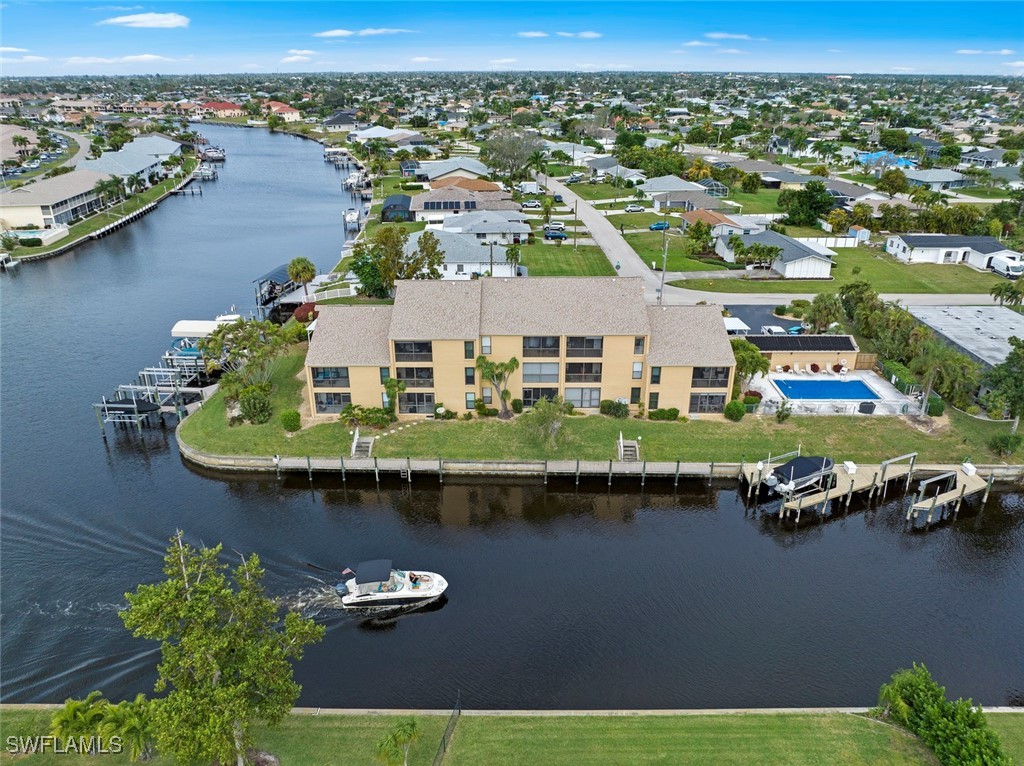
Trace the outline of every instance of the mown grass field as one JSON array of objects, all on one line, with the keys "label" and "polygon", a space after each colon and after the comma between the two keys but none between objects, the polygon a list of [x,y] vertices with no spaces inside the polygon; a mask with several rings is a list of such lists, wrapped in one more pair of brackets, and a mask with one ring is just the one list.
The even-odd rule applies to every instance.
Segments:
[{"label": "mown grass field", "polygon": [[535,766],[644,766],[651,764],[718,766],[923,766],[937,763],[927,749],[915,739],[898,730],[861,717],[837,714],[833,715],[788,715],[661,717],[461,717],[446,763],[450,766],[517,766],[524,763]]},{"label": "mown grass field", "polygon": [[593,245],[580,245],[574,250],[571,244],[564,242],[561,246],[539,244],[522,247],[522,265],[526,267],[530,276],[614,276],[615,270],[601,249]]},{"label": "mown grass field", "polygon": [[778,205],[778,197],[781,190],[764,188],[755,193],[743,192],[735,189],[730,191],[727,200],[742,205],[742,214],[771,213],[780,213],[784,212]]},{"label": "mown grass field", "polygon": [[[663,265],[663,243],[665,236],[661,231],[629,233],[622,236],[648,267],[653,263],[655,268],[660,270]],[[726,267],[717,264],[705,263],[689,257],[683,249],[684,237],[670,230],[667,235],[668,246],[667,271],[701,271],[722,270]],[[733,284],[734,280],[729,280],[728,284]],[[617,220],[618,216],[609,220]]]},{"label": "mown grass field", "polygon": [[[706,281],[696,285],[690,282],[673,283],[680,287],[730,293],[817,293],[838,291],[841,285],[858,280],[868,281],[878,291],[884,293],[975,293],[986,295],[1001,278],[989,272],[979,272],[965,265],[918,264],[905,265],[878,249],[862,248],[836,248],[835,266],[832,270],[832,280],[796,280],[792,279],[756,280],[738,279]],[[859,273],[853,274],[854,268],[859,268]]]},{"label": "mown grass field", "polygon": [[569,189],[583,199],[587,200],[610,199],[618,198],[628,200],[632,200],[636,191],[624,187],[618,188],[607,183],[578,183],[570,186]]}]

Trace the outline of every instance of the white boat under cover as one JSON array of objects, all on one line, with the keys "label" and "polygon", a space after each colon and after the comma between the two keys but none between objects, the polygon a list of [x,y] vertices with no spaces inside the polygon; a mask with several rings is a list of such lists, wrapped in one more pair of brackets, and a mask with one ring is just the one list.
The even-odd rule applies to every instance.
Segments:
[{"label": "white boat under cover", "polygon": [[[441,596],[447,588],[447,581],[438,574],[421,570],[401,570],[393,568],[391,560],[381,559],[359,563],[352,577],[336,587],[342,596],[342,603],[345,609],[368,609],[412,605],[431,601]],[[347,569],[343,574],[352,572]]]}]

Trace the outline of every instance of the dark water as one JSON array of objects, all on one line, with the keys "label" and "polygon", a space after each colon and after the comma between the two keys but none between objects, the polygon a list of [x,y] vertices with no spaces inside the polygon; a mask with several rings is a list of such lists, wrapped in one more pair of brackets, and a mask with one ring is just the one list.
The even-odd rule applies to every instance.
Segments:
[{"label": "dark water", "polygon": [[[164,542],[180,526],[191,539],[261,554],[270,591],[325,622],[328,635],[297,668],[304,704],[331,706],[450,706],[458,689],[472,707],[701,707],[871,704],[879,685],[894,668],[922,659],[953,693],[998,705],[1024,696],[1024,496],[995,492],[982,513],[974,500],[956,521],[917,535],[902,530],[899,501],[869,511],[855,500],[850,516],[786,527],[746,511],[733,484],[648,485],[646,491],[625,480],[614,487],[473,482],[440,486],[426,478],[411,485],[359,483],[212,475],[183,466],[169,432],[116,433],[104,443],[89,404],[158,359],[176,319],[208,319],[232,305],[251,305],[251,280],[296,255],[310,256],[323,270],[334,266],[343,237],[341,215],[350,203],[314,143],[261,131],[205,128],[230,154],[219,182],[204,185],[204,197],[173,198],[140,222],[66,256],[2,277],[2,539],[0,545],[3,701],[57,701],[98,687],[114,698],[151,690],[157,649],[126,634],[116,614],[124,592],[159,577]],[[369,625],[330,608],[321,570],[384,554],[411,568],[437,569],[452,583],[442,608]]]}]

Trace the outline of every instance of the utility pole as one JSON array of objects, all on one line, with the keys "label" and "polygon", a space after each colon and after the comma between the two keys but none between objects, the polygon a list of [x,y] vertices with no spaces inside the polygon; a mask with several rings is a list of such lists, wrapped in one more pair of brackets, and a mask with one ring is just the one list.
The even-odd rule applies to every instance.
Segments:
[{"label": "utility pole", "polygon": [[573,247],[574,251],[578,250],[576,231],[578,216],[578,199],[574,204],[573,234],[573,239],[574,243]]},{"label": "utility pole", "polygon": [[[667,269],[667,244],[668,242],[667,229],[663,229],[663,265],[661,279],[661,284],[659,292],[658,303],[659,307],[663,304],[663,299],[665,280],[665,273]],[[665,212],[663,220],[667,221],[667,212]]]}]

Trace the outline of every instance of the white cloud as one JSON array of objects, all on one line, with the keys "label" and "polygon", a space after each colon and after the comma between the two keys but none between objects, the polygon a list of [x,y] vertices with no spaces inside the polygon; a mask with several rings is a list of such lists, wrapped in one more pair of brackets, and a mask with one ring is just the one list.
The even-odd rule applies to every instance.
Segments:
[{"label": "white cloud", "polygon": [[713,47],[717,44],[696,40],[683,43],[683,47]]},{"label": "white cloud", "polygon": [[825,49],[827,53],[842,53],[841,49],[834,48]]},{"label": "white cloud", "polygon": [[309,62],[312,60],[310,57],[301,55],[293,55],[282,58],[279,63],[289,64],[287,63],[300,63]]},{"label": "white cloud", "polygon": [[743,55],[747,54],[747,51],[739,49],[733,48],[723,48],[715,51],[716,55],[717,54]]},{"label": "white cloud", "polygon": [[488,62],[492,65],[503,65],[516,63],[518,59],[512,58],[503,58],[499,59],[493,59]]},{"label": "white cloud", "polygon": [[525,38],[542,38],[550,36],[547,32],[539,31],[524,31],[519,33],[518,31],[517,36]]},{"label": "white cloud", "polygon": [[99,25],[111,25],[135,28],[181,28],[189,26],[190,19],[183,15],[175,13],[144,13],[131,15],[115,17],[98,22]]},{"label": "white cloud", "polygon": [[398,28],[368,28],[357,31],[358,36],[370,36],[387,35],[409,33],[415,33],[415,30]]},{"label": "white cloud", "polygon": [[340,37],[347,37],[352,36],[356,33],[354,31],[343,29],[336,29],[315,33],[312,35],[315,37],[327,38]]},{"label": "white cloud", "polygon": [[317,51],[312,50],[300,49],[288,49],[288,54],[295,56],[310,56],[317,55]]},{"label": "white cloud", "polygon": [[577,33],[571,32],[557,32],[556,34],[561,37],[585,39],[594,39],[601,38],[603,34],[593,31],[582,31]]},{"label": "white cloud", "polygon": [[1024,69],[1024,61],[1014,61],[1012,62],[1004,62],[1004,66],[1007,66],[1013,68]]},{"label": "white cloud", "polygon": [[20,58],[20,61],[25,62],[44,62],[50,60],[46,57],[34,55],[25,55]]},{"label": "white cloud", "polygon": [[0,53],[26,53],[31,49],[26,49],[22,48],[5,46],[0,46]]},{"label": "white cloud", "polygon": [[0,56],[0,64],[5,65],[9,65],[23,63],[36,63],[48,61],[49,60],[45,57],[30,55],[15,57],[8,57]]},{"label": "white cloud", "polygon": [[427,63],[438,62],[443,61],[443,59],[426,56],[418,56],[410,59],[410,62],[415,63]]},{"label": "white cloud", "polygon": [[986,50],[976,49],[959,49],[954,52],[961,55],[1013,55],[1016,51],[1009,49]]},{"label": "white cloud", "polygon": [[749,41],[753,39],[749,34],[740,34],[720,32],[711,32],[704,35],[706,38],[720,40],[742,40]]},{"label": "white cloud", "polygon": [[889,69],[895,72],[914,72],[916,68],[912,67],[898,66],[894,66]]},{"label": "white cloud", "polygon": [[109,58],[90,56],[77,56],[64,59],[65,64],[70,66],[91,65],[108,65],[132,63],[172,62],[174,59],[154,54],[138,54],[136,55],[128,55],[120,57]]}]

